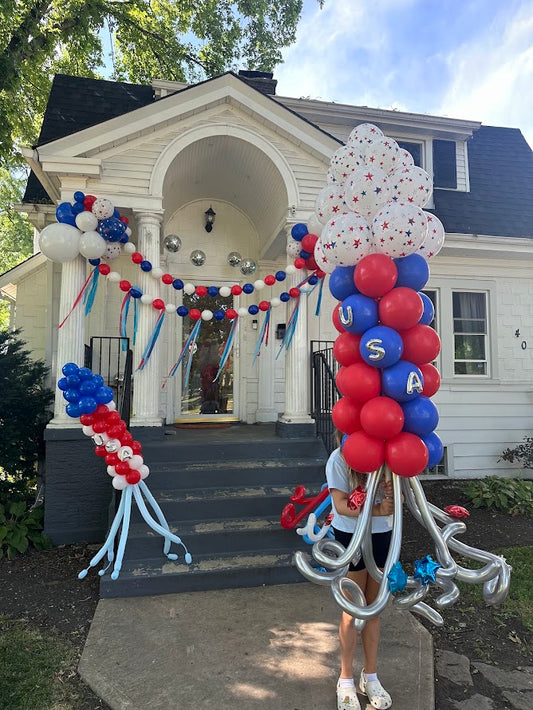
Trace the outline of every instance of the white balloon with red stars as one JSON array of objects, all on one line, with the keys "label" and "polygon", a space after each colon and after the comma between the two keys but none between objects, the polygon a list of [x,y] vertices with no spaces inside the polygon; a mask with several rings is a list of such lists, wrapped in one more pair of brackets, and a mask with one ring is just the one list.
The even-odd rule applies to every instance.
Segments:
[{"label": "white balloon with red stars", "polygon": [[372,217],[384,204],[390,200],[390,185],[386,174],[381,168],[377,167],[364,166],[355,170],[345,183],[345,191],[344,198],[347,208],[351,211],[357,212],[367,218]]},{"label": "white balloon with red stars", "polygon": [[370,253],[372,247],[371,242],[372,235],[369,224],[363,216],[354,212],[345,212],[330,220],[323,230],[320,240],[323,252],[329,262],[341,266],[351,266],[356,264],[365,256]]},{"label": "white balloon with red stars", "polygon": [[438,254],[442,248],[445,238],[445,230],[443,224],[437,216],[431,213],[425,212],[427,220],[427,235],[424,241],[417,251],[428,261]]},{"label": "white balloon with red stars", "polygon": [[106,219],[112,217],[114,213],[114,207],[110,200],[103,198],[97,198],[94,202],[92,206],[92,213],[96,216],[98,220]]},{"label": "white balloon with red stars", "polygon": [[120,243],[108,243],[105,252],[102,257],[103,258],[108,261],[113,260],[121,256],[122,251]]},{"label": "white balloon with red stars", "polygon": [[373,167],[380,167],[387,175],[401,166],[400,159],[400,148],[395,140],[386,136],[377,139],[370,144],[366,150],[366,162]]},{"label": "white balloon with red stars", "polygon": [[315,213],[318,219],[322,224],[326,224],[330,219],[336,215],[346,211],[344,200],[344,189],[342,185],[328,185],[321,190],[318,195],[315,204]]},{"label": "white balloon with red stars", "polygon": [[376,214],[372,222],[373,244],[373,250],[387,255],[393,258],[406,256],[417,251],[424,241],[427,233],[427,215],[419,206],[410,203],[390,202]]},{"label": "white balloon with red stars", "polygon": [[398,159],[399,163],[396,169],[398,169],[401,167],[407,167],[414,166],[414,159],[410,152],[403,148],[399,147],[399,154]]},{"label": "white balloon with red stars", "polygon": [[315,243],[314,254],[314,258],[318,268],[324,272],[329,274],[333,272],[337,265],[334,263],[330,263],[324,253],[320,239]]},{"label": "white balloon with red stars", "polygon": [[431,196],[433,188],[433,181],[430,175],[420,167],[414,165],[400,168],[393,172],[389,177],[391,184],[391,200],[398,202],[411,203],[422,207],[427,204]]},{"label": "white balloon with red stars", "polygon": [[287,243],[286,253],[291,260],[293,260],[299,257],[300,252],[302,249],[301,242],[293,239],[290,239]]},{"label": "white balloon with red stars", "polygon": [[350,175],[361,166],[365,165],[364,156],[357,149],[352,146],[341,146],[334,154],[331,158],[329,172],[337,183],[343,184]]},{"label": "white balloon with red stars", "polygon": [[377,139],[384,135],[381,129],[375,125],[370,123],[362,123],[355,127],[351,132],[346,142],[347,145],[356,146],[361,146],[365,147]]}]

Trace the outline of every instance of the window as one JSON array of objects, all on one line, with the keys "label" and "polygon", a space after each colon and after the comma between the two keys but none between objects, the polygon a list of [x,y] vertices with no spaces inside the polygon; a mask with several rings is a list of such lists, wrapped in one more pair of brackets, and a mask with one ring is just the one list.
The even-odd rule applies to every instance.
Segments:
[{"label": "window", "polygon": [[457,189],[457,169],[456,146],[455,141],[433,139],[433,173],[434,187]]},{"label": "window", "polygon": [[487,304],[485,292],[468,292],[452,291],[454,349],[454,375],[479,375],[486,376],[488,372],[487,351]]},{"label": "window", "polygon": [[414,162],[416,166],[423,167],[422,155],[423,151],[423,147],[421,143],[417,143],[398,140],[397,142],[400,148],[407,151],[413,156]]},{"label": "window", "polygon": [[440,462],[434,466],[428,468],[423,471],[422,475],[427,476],[448,476],[447,453],[447,447],[444,447],[444,451],[443,456]]}]

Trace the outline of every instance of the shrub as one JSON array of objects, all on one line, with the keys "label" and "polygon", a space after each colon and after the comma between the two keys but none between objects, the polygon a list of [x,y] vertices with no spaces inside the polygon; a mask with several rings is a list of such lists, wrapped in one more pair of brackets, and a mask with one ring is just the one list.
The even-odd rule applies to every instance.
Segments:
[{"label": "shrub", "polygon": [[533,516],[533,482],[519,479],[504,478],[495,476],[490,476],[483,479],[470,482],[464,492],[476,508],[483,507],[496,509],[514,515],[520,515]]},{"label": "shrub", "polygon": [[2,557],[5,549],[8,559],[13,559],[17,553],[24,553],[31,543],[36,549],[51,549],[50,539],[42,533],[44,512],[42,507],[28,511],[26,501],[18,501],[4,505],[0,504],[0,557]]},{"label": "shrub", "polygon": [[529,469],[533,469],[533,437],[524,437],[524,442],[513,448],[508,448],[503,451],[500,459],[512,463],[518,462],[523,468]]}]

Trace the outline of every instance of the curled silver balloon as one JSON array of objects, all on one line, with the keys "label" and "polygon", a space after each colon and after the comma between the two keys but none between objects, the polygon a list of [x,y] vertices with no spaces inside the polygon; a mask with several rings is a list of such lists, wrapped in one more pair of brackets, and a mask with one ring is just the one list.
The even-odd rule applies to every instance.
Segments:
[{"label": "curled silver balloon", "polygon": [[429,586],[418,583],[417,588],[408,594],[400,597],[398,596],[394,598],[393,605],[397,608],[408,609],[421,601],[427,594],[429,590]]},{"label": "curled silver balloon", "polygon": [[330,572],[313,567],[304,552],[297,551],[294,556],[294,561],[295,565],[299,571],[307,580],[320,585],[330,586],[333,579],[339,576],[344,576],[348,569],[348,565],[340,569]]},{"label": "curled silver balloon", "polygon": [[[366,599],[364,593],[356,582],[350,578],[345,576],[343,576],[338,578],[338,586],[345,597],[350,598],[362,608],[366,607]],[[364,618],[353,617],[355,627],[359,632],[362,631],[366,623]]]},{"label": "curled silver balloon", "polygon": [[420,602],[410,608],[410,611],[415,612],[419,615],[425,618],[436,626],[440,627],[444,625],[444,620],[442,616],[435,610],[424,602]]}]

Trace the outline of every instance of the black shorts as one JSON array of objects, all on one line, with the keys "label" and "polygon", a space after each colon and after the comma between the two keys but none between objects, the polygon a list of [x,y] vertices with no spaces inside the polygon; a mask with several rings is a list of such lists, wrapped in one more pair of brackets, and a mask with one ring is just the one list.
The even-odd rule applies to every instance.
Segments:
[{"label": "black shorts", "polygon": [[[382,569],[385,565],[391,539],[392,531],[388,531],[381,533],[375,533],[371,534],[373,554],[377,567]],[[333,528],[335,540],[339,541],[347,549],[352,537],[352,533],[338,530]],[[349,571],[358,571],[366,569],[362,556],[359,561],[355,566],[351,561],[349,567]]]}]

